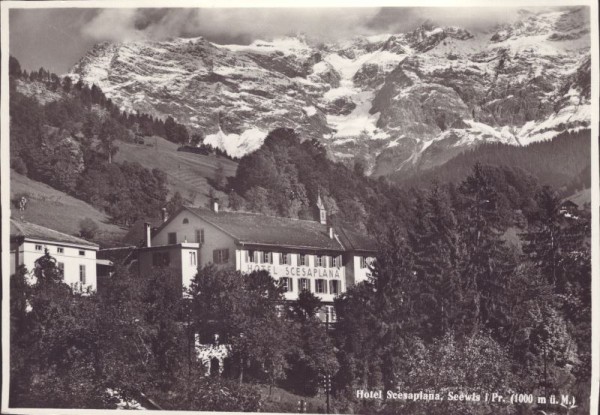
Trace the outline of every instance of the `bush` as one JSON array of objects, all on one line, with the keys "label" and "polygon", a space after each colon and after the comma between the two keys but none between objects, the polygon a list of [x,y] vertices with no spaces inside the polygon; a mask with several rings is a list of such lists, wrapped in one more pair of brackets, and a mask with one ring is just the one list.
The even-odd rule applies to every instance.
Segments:
[{"label": "bush", "polygon": [[256,412],[261,409],[261,397],[259,389],[254,386],[246,384],[239,385],[237,381],[221,378],[208,378],[198,375],[191,378],[182,376],[176,384],[172,385],[171,392],[164,394],[159,393],[158,399],[165,409],[172,410],[217,411]]},{"label": "bush", "polygon": [[98,225],[92,218],[86,217],[79,222],[80,230],[80,236],[86,239],[93,239],[96,235],[99,229]]}]

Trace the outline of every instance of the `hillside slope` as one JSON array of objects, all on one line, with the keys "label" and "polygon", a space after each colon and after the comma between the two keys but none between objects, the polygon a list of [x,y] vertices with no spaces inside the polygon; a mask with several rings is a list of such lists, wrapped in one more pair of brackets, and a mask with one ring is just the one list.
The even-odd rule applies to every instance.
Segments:
[{"label": "hillside slope", "polygon": [[[10,186],[11,200],[17,195],[25,194],[28,200],[26,210],[22,215],[26,221],[41,225],[65,233],[78,236],[79,228],[79,220],[87,217],[92,219],[99,225],[99,232],[95,241],[103,245],[112,245],[118,242],[125,235],[126,230],[109,222],[108,216],[87,203],[55,189],[47,185],[33,180],[12,170],[10,174]],[[22,214],[12,205],[12,217],[19,218]]]},{"label": "hillside slope", "polygon": [[550,141],[540,142],[521,147],[517,147],[506,144],[485,144],[459,154],[444,164],[417,173],[411,174],[398,172],[389,177],[404,187],[429,185],[433,181],[459,183],[471,172],[474,163],[478,163],[500,166],[506,166],[523,170],[534,176],[541,184],[550,185],[567,193],[589,186],[590,177],[589,168],[591,160],[590,147],[591,133],[588,129],[575,132],[562,133]]},{"label": "hillside slope", "polygon": [[171,195],[177,192],[194,205],[207,203],[210,186],[209,180],[214,179],[220,166],[222,166],[225,177],[234,176],[238,164],[226,158],[213,155],[206,155],[177,151],[178,145],[162,138],[154,136],[145,138],[145,144],[138,144],[131,142],[118,142],[119,149],[115,157],[115,161],[124,161],[137,162],[148,169],[158,168],[167,174],[167,186]]}]

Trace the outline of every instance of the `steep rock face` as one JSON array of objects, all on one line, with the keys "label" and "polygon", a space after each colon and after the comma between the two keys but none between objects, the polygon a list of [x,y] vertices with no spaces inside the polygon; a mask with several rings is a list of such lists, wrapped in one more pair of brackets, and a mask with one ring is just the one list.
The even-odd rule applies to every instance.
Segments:
[{"label": "steep rock face", "polygon": [[144,111],[160,117],[171,115],[191,129],[204,132],[206,142],[222,148],[233,155],[240,156],[260,147],[267,132],[277,127],[293,127],[304,137],[320,139],[337,160],[361,159],[367,163],[367,173],[388,174],[399,170],[427,168],[442,163],[465,149],[483,142],[499,142],[520,145],[551,138],[560,132],[590,124],[590,105],[589,8],[572,8],[535,13],[521,10],[519,20],[487,32],[475,32],[456,27],[439,27],[429,21],[409,33],[383,34],[318,45],[302,37],[289,37],[243,45],[217,45],[200,38],[96,45],[71,71],[71,76],[100,86],[111,99],[125,109]]}]

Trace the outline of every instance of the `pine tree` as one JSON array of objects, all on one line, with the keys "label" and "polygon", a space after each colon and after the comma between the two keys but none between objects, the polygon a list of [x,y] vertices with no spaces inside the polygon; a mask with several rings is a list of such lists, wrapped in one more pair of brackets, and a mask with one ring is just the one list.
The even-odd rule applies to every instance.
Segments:
[{"label": "pine tree", "polygon": [[465,294],[467,300],[471,302],[471,313],[465,317],[470,321],[471,333],[476,333],[495,319],[494,312],[502,288],[499,284],[505,274],[511,271],[510,255],[501,236],[505,228],[506,218],[503,211],[500,196],[495,188],[491,170],[486,170],[481,164],[476,164],[471,174],[462,183],[459,190],[461,199],[459,207],[462,211],[461,224],[461,233],[466,247],[464,265],[462,271],[462,290]]},{"label": "pine tree", "polygon": [[422,325],[424,338],[430,340],[434,337],[443,335],[453,324],[458,317],[460,304],[460,260],[461,250],[458,224],[446,194],[436,182],[426,195],[418,194],[415,202],[413,223],[409,231],[409,242],[414,263],[414,267],[420,288],[419,305],[423,319]]},{"label": "pine tree", "polygon": [[377,335],[378,354],[381,360],[381,367],[384,395],[389,390],[395,390],[399,379],[405,374],[401,358],[404,353],[411,348],[421,319],[416,308],[418,300],[418,281],[409,247],[405,236],[399,223],[389,224],[380,251],[372,268],[372,279],[375,291],[374,312],[378,320],[376,337]]}]

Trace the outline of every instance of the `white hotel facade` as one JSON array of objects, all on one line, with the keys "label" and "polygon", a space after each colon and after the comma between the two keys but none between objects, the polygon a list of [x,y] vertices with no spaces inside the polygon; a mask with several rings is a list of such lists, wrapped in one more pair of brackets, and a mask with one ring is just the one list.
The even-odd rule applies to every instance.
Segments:
[{"label": "white hotel facade", "polygon": [[285,299],[294,301],[302,290],[307,290],[319,297],[325,306],[323,311],[330,314],[330,322],[335,320],[332,306],[334,298],[344,292],[352,285],[369,278],[368,264],[375,253],[375,243],[369,238],[340,226],[329,226],[326,222],[326,214],[320,202],[320,221],[302,220],[238,212],[220,211],[216,203],[211,208],[184,207],[169,218],[153,232],[146,224],[145,246],[138,250],[137,259],[140,275],[147,275],[155,267],[166,267],[174,269],[181,277],[182,286],[188,287],[199,269],[211,263],[221,267],[227,267],[247,273],[257,270],[267,270],[275,279],[280,281],[285,289]]}]

